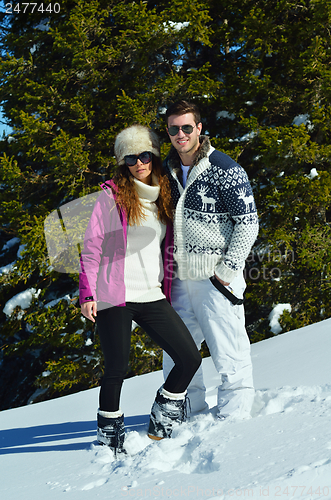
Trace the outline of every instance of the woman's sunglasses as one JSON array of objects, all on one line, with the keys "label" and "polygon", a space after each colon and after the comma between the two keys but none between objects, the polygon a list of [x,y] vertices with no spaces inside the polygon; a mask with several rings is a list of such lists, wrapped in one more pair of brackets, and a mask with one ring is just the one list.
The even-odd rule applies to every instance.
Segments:
[{"label": "woman's sunglasses", "polygon": [[142,162],[141,163],[145,164],[149,163],[152,159],[152,153],[147,151],[143,152],[138,155],[134,155],[132,154],[130,155],[126,155],[124,158],[125,163],[127,167],[133,166],[137,163],[138,159]]},{"label": "woman's sunglasses", "polygon": [[174,136],[178,134],[180,129],[186,134],[190,134],[192,133],[195,126],[193,126],[188,124],[180,127],[181,126],[176,126],[174,125],[168,128],[168,133],[172,136]]}]

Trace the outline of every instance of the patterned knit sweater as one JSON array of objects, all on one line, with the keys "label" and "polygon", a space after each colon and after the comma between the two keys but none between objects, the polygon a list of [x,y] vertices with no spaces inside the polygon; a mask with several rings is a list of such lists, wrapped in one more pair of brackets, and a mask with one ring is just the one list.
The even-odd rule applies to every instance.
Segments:
[{"label": "patterned knit sweater", "polygon": [[214,149],[206,136],[200,136],[200,146],[193,164],[189,169],[186,187],[182,187],[182,174],[179,155],[173,146],[165,162],[165,166],[171,185],[172,194],[175,206],[174,231],[174,257],[177,264],[177,276],[182,280],[188,279],[197,280],[207,279],[216,273],[219,278],[226,282],[231,282],[244,267],[245,261],[258,234],[258,218],[252,191],[247,175],[243,168],[227,155]]}]

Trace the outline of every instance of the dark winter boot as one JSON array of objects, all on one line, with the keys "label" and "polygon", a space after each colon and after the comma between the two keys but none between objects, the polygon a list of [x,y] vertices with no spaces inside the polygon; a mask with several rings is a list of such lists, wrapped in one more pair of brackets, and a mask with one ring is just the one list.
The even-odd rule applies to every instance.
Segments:
[{"label": "dark winter boot", "polygon": [[187,415],[186,406],[186,393],[176,394],[170,393],[162,388],[160,388],[157,393],[153,406],[152,406],[148,431],[148,435],[151,439],[158,440],[165,438],[170,438],[173,430],[173,425],[177,423],[181,423],[185,420]]},{"label": "dark winter boot", "polygon": [[97,432],[97,440],[99,444],[106,445],[110,447],[114,451],[115,455],[118,453],[126,453],[123,447],[125,435],[124,419],[124,415],[120,410],[116,412],[107,412],[99,410],[97,416],[97,421],[98,425]]}]

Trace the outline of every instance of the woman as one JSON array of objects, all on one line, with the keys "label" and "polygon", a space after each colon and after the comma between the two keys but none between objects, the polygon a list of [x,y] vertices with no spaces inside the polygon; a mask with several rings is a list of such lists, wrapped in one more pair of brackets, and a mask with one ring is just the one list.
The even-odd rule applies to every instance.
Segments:
[{"label": "woman", "polygon": [[[128,369],[132,320],[140,325],[151,338],[172,357],[175,365],[157,394],[151,412],[148,434],[153,440],[171,436],[173,422],[184,421],[186,388],[201,363],[201,357],[189,332],[170,304],[170,277],[172,262],[169,251],[172,247],[172,207],[169,183],[162,170],[158,137],[148,128],[137,124],[125,129],[116,137],[114,149],[118,170],[113,180],[102,185],[103,190],[96,203],[85,235],[84,246],[81,257],[80,292],[81,311],[84,316],[94,322],[96,317],[97,326],[105,361],[105,370],[100,390],[97,435],[99,443],[108,445],[115,450],[123,451],[124,435],[124,416],[120,408],[120,395],[123,379]],[[162,241],[165,247],[164,259],[161,252]],[[163,279],[163,291],[160,285]]]}]

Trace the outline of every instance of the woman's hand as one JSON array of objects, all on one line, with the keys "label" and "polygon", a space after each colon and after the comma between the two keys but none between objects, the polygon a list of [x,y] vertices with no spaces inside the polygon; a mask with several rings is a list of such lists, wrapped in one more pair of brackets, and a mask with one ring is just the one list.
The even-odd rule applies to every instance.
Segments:
[{"label": "woman's hand", "polygon": [[97,316],[97,302],[95,301],[88,301],[90,302],[86,302],[81,305],[81,313],[87,318],[93,322],[95,322],[95,321],[94,317]]}]

